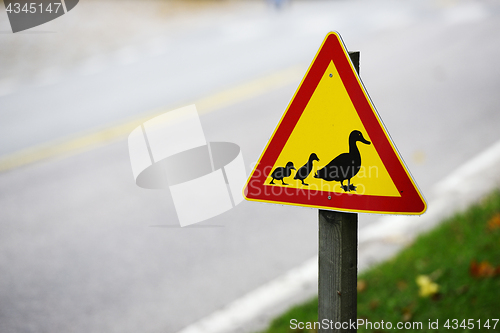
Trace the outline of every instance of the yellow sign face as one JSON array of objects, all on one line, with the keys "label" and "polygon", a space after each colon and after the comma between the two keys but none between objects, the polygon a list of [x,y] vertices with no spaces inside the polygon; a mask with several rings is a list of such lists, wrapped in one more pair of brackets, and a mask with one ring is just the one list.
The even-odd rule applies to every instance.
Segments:
[{"label": "yellow sign face", "polygon": [[[339,181],[327,181],[321,178],[314,177],[317,171],[323,168],[340,155],[350,152],[349,137],[352,131],[360,131],[364,139],[371,143],[365,144],[358,140],[352,148],[358,150],[361,157],[361,162],[358,172],[349,180],[356,188],[355,193],[360,194],[390,196],[401,196],[393,182],[379,155],[362,123],[346,90],[334,63],[331,61],[296,125],[272,168],[285,167],[287,163],[291,161],[296,169],[289,177],[284,179],[287,186],[280,181],[274,181],[271,172],[264,183],[269,186],[282,186],[341,193],[345,192]],[[343,165],[339,163],[332,165],[331,172],[342,178],[343,174],[350,176],[353,172],[348,167],[359,167],[354,163],[355,155],[351,158],[347,157],[350,163]],[[312,160],[312,168],[305,178],[296,175],[298,169],[307,164],[309,158],[314,152],[320,161]],[[346,179],[343,185],[348,185]]]},{"label": "yellow sign face", "polygon": [[426,209],[426,204],[384,127],[350,59],[347,51],[339,35],[335,33],[329,33],[326,38],[292,99],[253,171],[244,190],[244,195],[248,200],[313,207],[345,211],[398,214],[422,214]]}]

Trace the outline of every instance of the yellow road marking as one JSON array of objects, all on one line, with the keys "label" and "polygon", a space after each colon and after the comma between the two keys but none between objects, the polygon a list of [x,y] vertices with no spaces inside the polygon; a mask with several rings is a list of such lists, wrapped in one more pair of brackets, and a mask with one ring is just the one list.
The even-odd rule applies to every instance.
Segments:
[{"label": "yellow road marking", "polygon": [[[163,109],[153,111],[120,124],[91,133],[83,134],[38,145],[10,154],[0,158],[0,172],[9,170],[46,159],[63,155],[70,155],[89,150],[96,147],[127,137],[132,130],[144,122],[169,110]],[[287,69],[243,84],[215,94],[202,99],[194,103],[197,107],[198,111],[201,115],[256,97],[265,93],[285,86],[294,83],[298,83],[304,74],[303,66],[294,66]]]}]

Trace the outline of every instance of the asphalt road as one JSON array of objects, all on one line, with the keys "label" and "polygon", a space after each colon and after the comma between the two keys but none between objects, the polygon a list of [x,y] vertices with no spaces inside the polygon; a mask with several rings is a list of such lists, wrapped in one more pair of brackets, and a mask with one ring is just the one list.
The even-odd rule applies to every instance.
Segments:
[{"label": "asphalt road", "polygon": [[[207,29],[178,38],[169,53],[123,66],[112,66],[93,75],[69,76],[60,82],[42,87],[28,86],[0,98],[0,155],[6,155],[31,146],[107,126],[158,108],[167,109],[296,65],[305,71],[327,31],[339,30],[349,50],[361,50],[361,76],[386,126],[426,198],[432,203],[434,183],[499,139],[500,65],[500,8],[495,2],[428,2],[356,1],[295,3],[281,13],[245,4],[230,17],[213,13],[206,17]],[[317,210],[244,202],[229,212],[189,228],[179,228],[169,191],[142,190],[134,185],[125,138],[78,154],[61,156],[3,172],[0,177],[0,332],[175,332],[317,254]],[[262,151],[299,81],[203,114],[201,120],[208,141],[231,141],[241,146],[248,172]],[[360,214],[361,228],[376,219],[375,215]],[[474,192],[474,184],[464,184]]]}]

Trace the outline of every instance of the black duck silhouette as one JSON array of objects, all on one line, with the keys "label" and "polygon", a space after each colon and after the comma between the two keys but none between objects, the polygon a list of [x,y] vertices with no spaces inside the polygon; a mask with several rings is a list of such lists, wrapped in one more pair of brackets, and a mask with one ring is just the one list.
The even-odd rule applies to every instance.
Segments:
[{"label": "black duck silhouette", "polygon": [[313,165],[313,161],[319,161],[319,159],[315,153],[312,153],[309,157],[309,159],[307,163],[298,169],[294,177],[294,179],[299,180],[301,180],[302,184],[303,185],[307,186],[310,184],[306,184],[304,181],[309,175],[311,173]]},{"label": "black duck silhouette", "polygon": [[275,178],[277,180],[281,180],[283,185],[289,185],[285,183],[284,184],[283,178],[288,177],[291,175],[291,170],[296,170],[292,162],[291,161],[287,163],[285,167],[278,167],[272,172],[271,177],[273,178],[270,184],[275,184],[274,182]]},{"label": "black duck silhouette", "polygon": [[[356,186],[350,183],[351,178],[355,176],[358,173],[361,166],[361,156],[357,146],[358,141],[368,145],[372,143],[364,139],[362,134],[359,130],[355,130],[350,133],[348,143],[349,141],[349,153],[344,153],[339,155],[316,173],[313,177],[322,179],[326,181],[340,181],[342,189],[346,192],[349,191],[356,191]],[[347,179],[349,184],[346,187],[342,182]]]}]

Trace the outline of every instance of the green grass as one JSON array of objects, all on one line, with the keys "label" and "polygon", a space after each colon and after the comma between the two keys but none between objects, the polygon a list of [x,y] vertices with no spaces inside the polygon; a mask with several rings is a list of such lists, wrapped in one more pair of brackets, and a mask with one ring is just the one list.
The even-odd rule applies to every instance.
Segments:
[{"label": "green grass", "polygon": [[[359,276],[358,281],[364,281],[366,287],[358,292],[358,317],[374,322],[391,322],[394,327],[399,322],[423,322],[423,329],[418,332],[468,331],[460,327],[462,320],[474,319],[475,329],[470,331],[477,331],[477,320],[481,320],[482,326],[488,318],[491,326],[489,330],[482,327],[481,332],[500,332],[500,321],[494,331],[492,319],[500,319],[500,268],[496,271],[496,276],[476,277],[470,274],[471,261],[481,262],[486,261],[494,267],[500,266],[500,225],[496,228],[487,227],[490,220],[500,212],[500,191],[497,191],[486,199],[464,212],[445,221],[432,231],[418,237],[412,245],[406,248],[391,260],[373,267]],[[290,319],[296,319],[300,322],[317,322],[317,298],[295,307],[273,321],[265,333],[316,332],[316,330],[290,329]],[[416,278],[420,275],[426,275],[439,285],[439,292],[429,297],[420,297]],[[458,319],[458,329],[442,328],[447,319]],[[433,322],[439,319],[439,330],[428,330],[429,319]],[[389,332],[392,330],[367,330],[360,326],[359,332]]]}]

